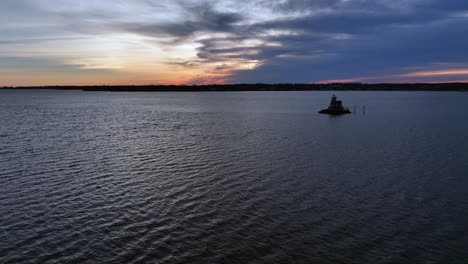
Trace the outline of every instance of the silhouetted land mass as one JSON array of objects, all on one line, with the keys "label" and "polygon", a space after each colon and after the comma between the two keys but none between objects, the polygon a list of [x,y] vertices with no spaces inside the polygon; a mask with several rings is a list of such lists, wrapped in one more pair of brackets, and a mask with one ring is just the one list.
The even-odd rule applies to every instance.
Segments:
[{"label": "silhouetted land mass", "polygon": [[3,89],[43,89],[66,90],[98,91],[119,92],[220,92],[227,91],[231,92],[242,91],[468,91],[468,83],[439,83],[435,84],[423,83],[399,84],[386,83],[376,84],[346,83],[316,84],[265,84],[260,83],[256,84],[233,84],[219,85],[215,84],[211,85],[158,85],[136,86],[47,86],[25,87],[3,87]]}]

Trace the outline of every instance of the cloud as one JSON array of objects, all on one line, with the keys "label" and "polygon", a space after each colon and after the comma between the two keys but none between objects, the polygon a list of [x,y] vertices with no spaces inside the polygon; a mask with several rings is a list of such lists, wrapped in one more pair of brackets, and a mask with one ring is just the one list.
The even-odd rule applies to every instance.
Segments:
[{"label": "cloud", "polygon": [[188,13],[188,20],[172,22],[146,23],[137,22],[121,25],[124,29],[132,33],[136,33],[148,36],[158,37],[163,36],[167,36],[179,38],[187,38],[198,32],[203,32],[207,33],[214,32],[229,32],[234,31],[234,24],[238,22],[242,21],[242,15],[234,13],[217,11],[207,4],[202,4],[194,6],[184,7],[184,11]]},{"label": "cloud", "polygon": [[446,70],[427,71],[423,71],[413,72],[401,75],[403,77],[424,77],[443,76],[468,76],[468,69],[450,69]]},{"label": "cloud", "polygon": [[[432,16],[426,16],[434,10],[427,2],[423,8],[407,5],[403,14],[400,10],[393,12],[387,8],[360,10],[351,9],[330,11],[329,13],[266,23],[257,26],[257,30],[261,28],[289,30],[302,32],[298,35],[274,37],[274,40],[282,44],[281,49],[275,48],[264,48],[261,53],[266,55],[262,66],[256,69],[248,71],[240,71],[233,74],[231,82],[288,82],[292,81],[301,82],[315,82],[325,78],[334,79],[352,79],[361,76],[393,76],[386,81],[399,81],[398,75],[404,67],[430,64],[441,61],[460,62],[467,61],[468,57],[464,48],[468,43],[468,38],[463,32],[467,25],[468,19],[453,16],[454,9],[450,8],[439,10]],[[383,80],[378,78],[366,77],[367,81],[373,82]],[[281,52],[295,54],[294,57],[282,56]]]},{"label": "cloud", "polygon": [[[281,0],[274,1],[256,0],[242,2],[231,0],[175,0],[102,1],[80,0],[75,1],[59,0],[5,0],[0,2],[0,35],[5,36],[0,42],[0,56],[8,55],[30,59],[47,57],[58,66],[72,62],[87,65],[81,69],[117,69],[124,72],[146,74],[144,80],[162,80],[154,76],[170,75],[177,79],[174,83],[187,82],[202,83],[211,81],[234,82],[314,82],[324,80],[362,80],[372,82],[382,81],[432,80],[436,76],[416,75],[407,69],[413,67],[425,68],[421,72],[440,71],[467,68],[442,65],[433,70],[435,63],[461,64],[468,61],[468,36],[465,31],[468,24],[468,3],[456,0],[439,1],[433,0]],[[34,68],[36,64],[26,60],[21,67]],[[445,77],[439,74],[437,78]]]}]

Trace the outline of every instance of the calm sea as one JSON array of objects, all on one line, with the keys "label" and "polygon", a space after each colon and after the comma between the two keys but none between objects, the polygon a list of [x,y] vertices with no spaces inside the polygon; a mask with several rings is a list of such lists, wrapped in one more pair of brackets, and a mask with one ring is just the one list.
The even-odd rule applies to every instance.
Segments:
[{"label": "calm sea", "polygon": [[108,92],[45,91],[0,91],[0,263],[357,263],[450,263],[468,264],[468,92],[336,92],[352,111],[357,104],[357,114],[334,118],[316,113],[327,105],[333,92],[161,93],[109,93]]}]

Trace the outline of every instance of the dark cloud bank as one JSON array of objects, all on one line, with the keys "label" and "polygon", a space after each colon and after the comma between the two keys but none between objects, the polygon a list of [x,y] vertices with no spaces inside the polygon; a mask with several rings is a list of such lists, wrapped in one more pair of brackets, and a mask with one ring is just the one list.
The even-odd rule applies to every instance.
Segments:
[{"label": "dark cloud bank", "polygon": [[[186,5],[186,10],[192,15],[192,19],[184,22],[162,25],[149,25],[127,26],[130,31],[152,36],[168,35],[179,39],[188,39],[199,33],[228,33],[227,36],[209,38],[199,41],[202,45],[198,51],[199,62],[221,61],[238,58],[261,61],[262,66],[253,70],[235,71],[228,82],[310,82],[334,79],[345,79],[361,77],[371,82],[406,80],[395,77],[413,70],[436,70],[446,66],[463,67],[468,61],[468,2],[451,0],[447,1],[425,0],[415,1],[316,1],[310,0],[296,1],[290,0],[275,4],[257,0],[257,6],[263,6],[272,12],[272,19],[257,20],[252,15],[239,12],[226,12],[214,9],[209,3]],[[252,47],[225,45],[225,43],[240,43],[249,39],[260,39],[265,44]],[[424,81],[438,81],[440,77],[434,76]],[[283,34],[265,34],[265,32],[283,32]]]}]

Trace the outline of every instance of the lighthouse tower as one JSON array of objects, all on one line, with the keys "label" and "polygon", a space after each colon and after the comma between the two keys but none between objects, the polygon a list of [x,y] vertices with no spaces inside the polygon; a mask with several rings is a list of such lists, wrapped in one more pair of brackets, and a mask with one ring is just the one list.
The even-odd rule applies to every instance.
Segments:
[{"label": "lighthouse tower", "polygon": [[331,99],[331,100],[330,104],[328,108],[321,111],[318,113],[325,114],[336,115],[349,114],[352,112],[344,108],[343,105],[342,101],[338,100],[337,99],[336,95],[333,95]]},{"label": "lighthouse tower", "polygon": [[342,103],[342,101],[337,100],[337,99],[336,95],[333,95],[330,103],[329,110],[339,111],[343,111],[344,109]]}]

